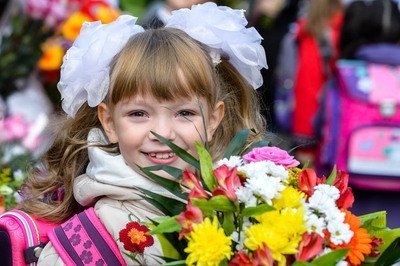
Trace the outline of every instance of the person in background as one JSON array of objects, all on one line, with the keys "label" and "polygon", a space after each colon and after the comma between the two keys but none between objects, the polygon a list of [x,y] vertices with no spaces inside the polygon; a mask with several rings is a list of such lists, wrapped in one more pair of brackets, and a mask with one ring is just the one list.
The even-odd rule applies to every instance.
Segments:
[{"label": "person in background", "polygon": [[263,105],[262,112],[268,123],[268,131],[274,133],[277,131],[275,124],[275,118],[273,105],[275,96],[275,79],[277,59],[280,49],[282,39],[289,30],[290,25],[297,20],[301,0],[255,0],[250,7],[249,12],[246,14],[249,20],[249,24],[254,26],[260,33],[263,38],[262,44],[265,48],[268,59],[269,66],[268,70],[262,70],[264,85],[259,90],[262,100]]},{"label": "person in background", "polygon": [[164,26],[171,15],[171,11],[178,9],[185,8],[189,8],[195,4],[199,4],[207,2],[207,0],[166,0],[164,1],[156,1],[150,5],[147,11],[144,15],[139,22],[145,29],[150,28],[159,28]]},{"label": "person in background", "polygon": [[294,82],[294,103],[293,128],[294,146],[298,147],[295,151],[298,159],[304,163],[307,162],[313,163],[317,149],[314,127],[314,120],[318,109],[320,93],[326,81],[330,76],[335,62],[338,57],[338,47],[343,15],[343,5],[341,0],[310,0],[305,12],[305,16],[299,19],[296,38],[298,45],[298,61],[297,71]]}]

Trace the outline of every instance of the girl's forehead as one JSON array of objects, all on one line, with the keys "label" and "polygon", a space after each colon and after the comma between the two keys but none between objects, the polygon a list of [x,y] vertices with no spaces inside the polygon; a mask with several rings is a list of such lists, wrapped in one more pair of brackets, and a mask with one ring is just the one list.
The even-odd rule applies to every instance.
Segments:
[{"label": "girl's forehead", "polygon": [[204,98],[205,97],[200,97],[195,95],[191,95],[186,97],[181,97],[177,96],[176,98],[167,100],[165,99],[160,99],[150,94],[136,94],[136,95],[121,101],[121,103],[140,104],[157,105],[161,104],[180,105],[204,105],[206,102]]}]

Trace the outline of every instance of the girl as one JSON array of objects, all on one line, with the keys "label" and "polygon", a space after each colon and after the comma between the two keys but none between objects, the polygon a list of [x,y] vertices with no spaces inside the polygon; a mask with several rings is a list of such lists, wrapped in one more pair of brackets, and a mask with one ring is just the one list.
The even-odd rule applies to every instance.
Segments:
[{"label": "girl", "polygon": [[[122,240],[121,233],[131,219],[143,222],[162,214],[156,207],[142,199],[141,189],[173,197],[167,190],[141,174],[137,166],[167,165],[183,169],[190,166],[174,154],[170,148],[158,140],[151,132],[156,132],[196,156],[195,141],[209,141],[211,154],[218,160],[231,139],[238,130],[252,128],[261,133],[265,128],[260,114],[256,94],[250,84],[257,88],[261,83],[260,69],[266,66],[265,54],[260,44],[261,38],[255,30],[245,28],[246,21],[241,11],[207,3],[174,12],[165,28],[144,31],[140,26],[134,25],[136,19],[126,15],[106,26],[98,22],[85,24],[80,35],[64,58],[59,87],[63,100],[63,108],[69,117],[57,118],[59,124],[54,127],[54,141],[44,158],[48,179],[36,174],[25,183],[23,209],[42,219],[58,222],[64,222],[80,210],[93,206],[95,215],[88,214],[89,220],[98,218],[101,223],[94,226],[104,226],[108,236],[114,243],[107,258],[114,256],[123,263],[153,265],[161,263],[159,257],[168,252],[158,239],[148,242],[149,247],[141,250],[133,261]],[[103,260],[90,251],[95,242],[82,241],[81,225],[75,226],[75,216],[49,235],[51,241],[44,249],[39,258],[39,265],[55,265],[82,263],[103,264]],[[79,247],[74,256],[66,257],[61,254],[67,249],[65,242],[72,248]],[[44,195],[49,195],[63,189],[63,200]],[[158,173],[166,178],[173,178],[165,173]]]}]

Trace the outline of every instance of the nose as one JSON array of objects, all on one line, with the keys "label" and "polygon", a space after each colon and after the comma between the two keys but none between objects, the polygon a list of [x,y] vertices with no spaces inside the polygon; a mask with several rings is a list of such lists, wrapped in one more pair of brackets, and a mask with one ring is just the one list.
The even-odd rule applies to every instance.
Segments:
[{"label": "nose", "polygon": [[169,140],[169,141],[173,141],[175,139],[176,135],[174,128],[174,125],[172,121],[160,120],[156,120],[158,121],[154,121],[154,123],[152,129],[149,133],[149,138],[154,141],[159,141],[159,139],[151,132],[154,132],[163,137]]}]

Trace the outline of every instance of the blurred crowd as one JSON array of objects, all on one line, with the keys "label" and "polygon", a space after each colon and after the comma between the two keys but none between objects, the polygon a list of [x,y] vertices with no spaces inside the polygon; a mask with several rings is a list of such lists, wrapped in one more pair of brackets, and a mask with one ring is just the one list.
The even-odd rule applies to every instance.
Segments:
[{"label": "blurred crowd", "polygon": [[[216,4],[245,9],[249,25],[256,28],[264,39],[262,43],[266,51],[269,69],[263,70],[264,84],[258,91],[262,100],[264,114],[268,126],[266,130],[273,144],[291,151],[304,165],[310,164],[317,168],[321,175],[330,175],[323,170],[339,162],[338,167],[348,171],[350,154],[347,145],[350,133],[334,135],[331,120],[338,119],[347,127],[351,124],[346,116],[357,117],[358,121],[368,120],[366,113],[352,114],[349,109],[334,112],[327,108],[331,94],[342,93],[339,89],[347,80],[340,75],[344,63],[348,68],[343,73],[349,73],[356,62],[367,62],[367,67],[354,70],[358,88],[364,89],[363,97],[369,100],[375,78],[369,76],[369,64],[388,66],[393,74],[393,91],[384,96],[376,108],[382,113],[382,121],[377,114],[373,123],[386,129],[377,135],[390,134],[391,147],[385,147],[385,154],[394,155],[382,163],[387,172],[382,172],[377,168],[360,171],[360,160],[365,164],[375,164],[376,157],[354,157],[351,166],[359,170],[349,171],[355,192],[356,202],[353,211],[357,214],[387,209],[389,213],[388,227],[400,226],[400,207],[395,206],[400,197],[400,170],[396,170],[400,162],[400,150],[395,150],[400,144],[400,100],[394,93],[400,94],[400,18],[399,3],[392,0],[220,0]],[[101,20],[104,24],[112,21],[121,14],[129,13],[139,17],[139,23],[147,28],[162,27],[170,15],[172,10],[205,2],[205,0],[141,0],[0,0],[0,185],[0,206],[9,206],[18,200],[14,193],[23,176],[21,172],[21,158],[30,163],[34,162],[45,148],[46,140],[45,126],[50,116],[60,110],[60,96],[56,87],[63,56],[76,37],[83,22]],[[335,140],[335,136],[347,143],[342,144]],[[343,152],[334,150],[343,146]],[[380,77],[384,82],[389,79]]]}]

